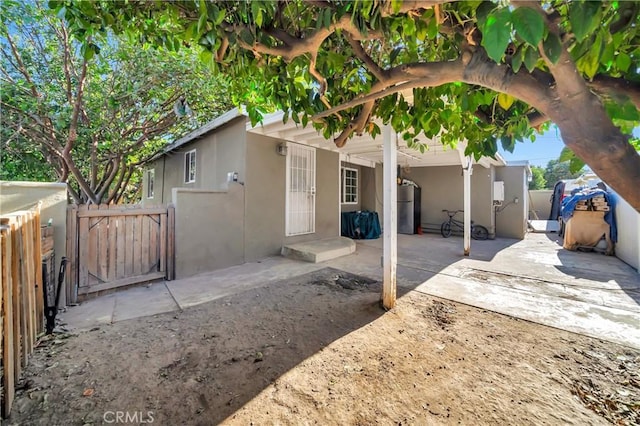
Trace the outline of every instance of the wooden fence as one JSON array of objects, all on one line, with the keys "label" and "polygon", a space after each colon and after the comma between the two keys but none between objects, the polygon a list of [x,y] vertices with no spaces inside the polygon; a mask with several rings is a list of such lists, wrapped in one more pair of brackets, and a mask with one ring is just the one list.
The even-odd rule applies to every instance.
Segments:
[{"label": "wooden fence", "polygon": [[114,288],[152,280],[173,277],[173,236],[174,210],[172,206],[164,207],[143,208],[139,206],[107,205],[83,205],[69,207],[67,219],[67,256],[70,262],[68,270],[72,290],[68,300],[75,302],[77,298],[93,293]]},{"label": "wooden fence", "polygon": [[2,406],[3,416],[7,416],[10,412],[15,393],[15,386],[21,372],[26,366],[35,344],[38,335],[44,331],[44,302],[42,290],[40,206],[32,210],[17,212],[0,217],[0,242],[1,260],[0,287],[2,303],[1,307],[0,324],[2,363]]}]

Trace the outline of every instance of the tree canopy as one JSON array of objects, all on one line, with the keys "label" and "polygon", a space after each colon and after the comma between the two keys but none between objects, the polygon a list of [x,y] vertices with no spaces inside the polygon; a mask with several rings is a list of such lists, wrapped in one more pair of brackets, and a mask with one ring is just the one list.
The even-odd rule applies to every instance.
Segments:
[{"label": "tree canopy", "polygon": [[[167,142],[231,107],[224,80],[213,75],[192,50],[149,49],[107,32],[85,35],[80,39],[53,10],[31,2],[3,1],[0,29],[0,52],[2,56],[0,80],[2,115],[2,176],[7,179],[48,180],[54,177],[69,184],[69,192],[76,202],[116,202],[134,197],[139,185],[142,166]],[[195,113],[190,116],[182,110],[189,106]]]},{"label": "tree canopy", "polygon": [[[390,0],[178,1],[109,2],[96,0],[77,2],[51,0],[48,4],[69,21],[76,34],[87,41],[106,28],[173,51],[197,45],[205,48],[200,58],[222,73],[233,77],[236,101],[247,104],[252,120],[259,121],[261,108],[265,101],[292,113],[292,119],[305,125],[310,121],[341,148],[353,134],[367,132],[375,137],[380,131],[376,117],[403,134],[412,145],[419,132],[453,146],[460,139],[468,140],[467,154],[494,155],[498,142],[511,151],[519,138],[531,137],[549,121],[558,124],[565,145],[640,211],[640,157],[630,142],[631,130],[640,120],[638,2],[550,1],[506,1]],[[89,41],[87,49],[99,48]]]},{"label": "tree canopy", "polygon": [[539,166],[531,166],[531,171],[532,173],[531,180],[528,187],[529,190],[541,190],[547,188],[547,182],[544,175],[545,169]]},{"label": "tree canopy", "polygon": [[582,169],[578,169],[577,171],[572,171],[570,168],[570,161],[563,161],[562,157],[558,158],[560,159],[550,160],[544,169],[544,179],[546,182],[547,188],[553,188],[556,183],[561,180],[572,179],[578,178],[583,173]]}]

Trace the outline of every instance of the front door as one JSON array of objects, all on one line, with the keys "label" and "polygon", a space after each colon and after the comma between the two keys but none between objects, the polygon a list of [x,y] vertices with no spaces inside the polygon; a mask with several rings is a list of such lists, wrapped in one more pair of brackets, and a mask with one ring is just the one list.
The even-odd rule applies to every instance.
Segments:
[{"label": "front door", "polygon": [[313,233],[315,232],[315,220],[316,170],[315,148],[292,143],[288,143],[287,149],[286,166],[286,235],[289,236]]}]

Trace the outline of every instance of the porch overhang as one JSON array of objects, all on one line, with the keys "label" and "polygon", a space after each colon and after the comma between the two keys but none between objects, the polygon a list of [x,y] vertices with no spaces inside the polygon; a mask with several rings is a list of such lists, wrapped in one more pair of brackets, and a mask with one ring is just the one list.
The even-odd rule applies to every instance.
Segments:
[{"label": "porch overhang", "polygon": [[[370,167],[383,163],[383,144],[382,137],[372,138],[369,134],[355,135],[341,148],[336,147],[332,140],[327,139],[310,125],[306,127],[296,123],[291,119],[283,123],[285,112],[281,111],[264,115],[262,123],[253,126],[247,121],[247,132],[259,134],[285,141],[293,142],[331,151],[338,152],[344,161]],[[467,145],[467,141],[461,140],[455,148],[443,146],[439,138],[429,139],[422,133],[417,139],[428,147],[424,152],[408,147],[406,141],[401,137],[396,137],[398,164],[411,167],[422,167],[464,165],[464,151]],[[473,163],[486,168],[493,166],[505,166],[507,162],[497,153],[495,158],[483,157]],[[382,122],[377,122],[378,126],[382,129]]]}]

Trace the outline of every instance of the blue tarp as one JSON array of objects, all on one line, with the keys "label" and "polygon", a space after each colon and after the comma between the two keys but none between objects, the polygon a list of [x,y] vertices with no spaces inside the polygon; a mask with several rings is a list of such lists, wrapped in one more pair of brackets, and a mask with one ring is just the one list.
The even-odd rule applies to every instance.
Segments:
[{"label": "blue tarp", "polygon": [[572,217],[576,206],[579,201],[588,200],[603,195],[610,208],[610,211],[605,212],[604,219],[610,226],[610,237],[613,242],[617,242],[617,229],[614,212],[615,204],[614,198],[607,192],[601,189],[585,189],[563,199],[561,211],[562,218],[565,223]]},{"label": "blue tarp", "polygon": [[341,235],[353,239],[378,239],[381,233],[381,230],[377,213],[368,211],[358,211],[354,212],[343,212],[341,218]]}]

